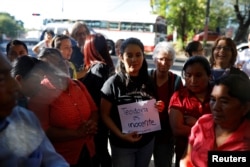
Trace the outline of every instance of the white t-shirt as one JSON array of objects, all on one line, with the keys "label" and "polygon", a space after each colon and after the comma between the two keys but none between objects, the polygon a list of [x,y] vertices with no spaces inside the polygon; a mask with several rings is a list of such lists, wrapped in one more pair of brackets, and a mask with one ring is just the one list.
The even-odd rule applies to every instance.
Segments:
[{"label": "white t-shirt", "polygon": [[244,71],[250,78],[250,48],[243,50],[242,52],[238,52],[237,61],[236,59],[236,64],[242,64],[242,71]]},{"label": "white t-shirt", "polygon": [[249,59],[250,61],[250,48],[246,49],[242,50],[244,51],[238,52],[237,61],[236,59],[236,64],[239,64],[237,63],[241,64],[248,61]]}]

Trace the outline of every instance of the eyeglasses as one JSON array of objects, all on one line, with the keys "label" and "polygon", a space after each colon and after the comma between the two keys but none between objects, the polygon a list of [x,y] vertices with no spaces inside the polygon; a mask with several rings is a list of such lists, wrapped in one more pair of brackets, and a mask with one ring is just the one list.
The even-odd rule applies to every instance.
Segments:
[{"label": "eyeglasses", "polygon": [[224,47],[220,46],[216,46],[215,49],[215,50],[220,51],[222,49],[225,51],[231,51],[231,47],[225,46]]},{"label": "eyeglasses", "polygon": [[78,36],[87,36],[89,34],[86,30],[85,32],[79,32],[75,34]]}]

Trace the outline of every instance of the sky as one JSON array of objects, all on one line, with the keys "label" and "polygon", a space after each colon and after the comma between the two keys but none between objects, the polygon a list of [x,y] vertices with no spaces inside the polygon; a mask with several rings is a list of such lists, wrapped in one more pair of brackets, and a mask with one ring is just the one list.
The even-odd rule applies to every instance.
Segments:
[{"label": "sky", "polygon": [[[0,0],[0,12],[6,12],[13,16],[18,20],[23,20],[25,28],[39,28],[42,24],[42,19],[50,17],[50,18],[57,17],[82,17],[87,16],[89,17],[94,16],[111,15],[115,16],[116,15],[132,15],[137,14],[137,15],[141,14],[142,15],[146,13],[150,13],[150,0]],[[32,13],[39,13],[41,16],[32,16]]]}]

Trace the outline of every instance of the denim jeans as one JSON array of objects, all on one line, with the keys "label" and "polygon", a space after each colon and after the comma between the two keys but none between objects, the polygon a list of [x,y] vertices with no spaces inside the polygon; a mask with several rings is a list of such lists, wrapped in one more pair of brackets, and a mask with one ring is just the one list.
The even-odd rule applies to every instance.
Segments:
[{"label": "denim jeans", "polygon": [[123,148],[117,147],[111,144],[112,159],[113,167],[148,167],[150,162],[153,151],[154,143],[154,139],[148,143],[148,144],[140,148]]}]

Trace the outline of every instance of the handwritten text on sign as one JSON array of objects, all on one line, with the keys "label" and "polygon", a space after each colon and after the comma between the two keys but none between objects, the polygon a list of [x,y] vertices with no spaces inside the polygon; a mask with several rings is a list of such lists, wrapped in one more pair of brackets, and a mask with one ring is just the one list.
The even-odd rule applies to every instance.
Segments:
[{"label": "handwritten text on sign", "polygon": [[120,105],[118,107],[120,117],[122,126],[122,132],[125,133],[130,133],[135,131],[139,134],[141,134],[159,130],[161,129],[159,117],[159,113],[155,107],[155,98],[151,100],[143,101],[132,103]]}]

